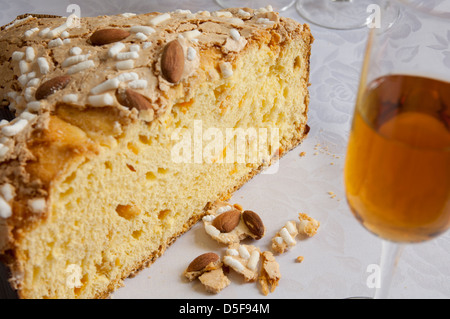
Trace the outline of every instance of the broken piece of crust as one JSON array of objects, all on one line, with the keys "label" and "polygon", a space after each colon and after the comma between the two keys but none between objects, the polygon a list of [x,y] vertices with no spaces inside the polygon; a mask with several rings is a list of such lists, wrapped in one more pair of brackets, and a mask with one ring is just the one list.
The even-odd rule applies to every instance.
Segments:
[{"label": "broken piece of crust", "polygon": [[206,272],[217,269],[222,267],[222,263],[219,256],[214,253],[210,252],[201,255],[194,259],[185,270],[183,274],[187,278],[192,281],[200,276]]},{"label": "broken piece of crust", "polygon": [[217,268],[219,269],[212,270],[204,273],[199,277],[198,278],[208,292],[217,294],[218,293],[228,286],[231,282],[228,278],[224,273],[222,268]]},{"label": "broken piece of crust", "polygon": [[[0,73],[0,97],[17,118],[0,122],[0,251],[12,274],[11,282],[21,298],[104,298],[123,284],[124,279],[154,262],[176,238],[185,232],[204,215],[210,203],[227,198],[253,176],[270,164],[273,156],[282,155],[299,144],[308,132],[307,121],[309,73],[309,58],[313,39],[307,25],[302,25],[268,10],[231,9],[215,13],[189,14],[185,12],[157,13],[80,18],[73,26],[65,18],[25,16],[0,30]],[[218,150],[205,142],[200,151],[191,149],[194,129],[200,125],[204,133],[210,128],[225,135],[226,128],[265,130],[268,136],[276,136],[262,156],[253,161],[228,160],[235,150],[223,142]],[[75,287],[66,284],[69,269],[74,266],[81,271],[80,284]]]},{"label": "broken piece of crust", "polygon": [[311,217],[304,213],[299,213],[299,224],[295,221],[291,221],[287,222],[283,228],[272,238],[272,250],[278,253],[284,253],[288,249],[296,245],[297,243],[296,239],[297,235],[304,235],[308,237],[313,237],[317,232],[320,225],[320,222]]},{"label": "broken piece of crust", "polygon": [[223,259],[224,265],[228,266],[238,273],[244,276],[245,282],[252,282],[256,280],[258,276],[258,272],[257,267],[259,263],[260,257],[260,249],[252,245],[243,245],[236,243],[229,246]]},{"label": "broken piece of crust", "polygon": [[284,253],[288,249],[296,245],[296,237],[298,234],[297,224],[296,221],[288,221],[272,239],[272,250],[280,254]]},{"label": "broken piece of crust", "polygon": [[270,292],[274,292],[281,278],[281,275],[278,263],[273,255],[270,251],[266,251],[261,254],[261,266],[260,275],[258,280],[261,286],[263,294],[267,296]]}]

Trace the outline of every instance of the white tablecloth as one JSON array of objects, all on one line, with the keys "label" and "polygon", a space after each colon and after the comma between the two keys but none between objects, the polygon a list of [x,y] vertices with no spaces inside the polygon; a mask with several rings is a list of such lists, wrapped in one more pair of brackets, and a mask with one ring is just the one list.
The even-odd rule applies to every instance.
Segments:
[{"label": "white tablecloth", "polygon": [[[312,32],[315,38],[311,60],[311,98],[309,115],[310,135],[305,142],[282,159],[277,173],[257,176],[234,195],[231,201],[260,214],[267,225],[267,236],[254,244],[264,250],[270,249],[270,238],[289,220],[296,219],[299,212],[306,213],[322,222],[318,234],[313,238],[302,240],[290,251],[278,257],[282,278],[277,289],[266,297],[262,295],[259,286],[254,283],[244,283],[241,277],[230,273],[231,285],[217,295],[208,295],[198,281],[189,283],[182,275],[184,269],[194,257],[207,251],[223,253],[224,249],[206,235],[201,223],[180,238],[149,268],[142,271],[135,278],[125,280],[125,286],[114,293],[113,298],[344,298],[354,296],[373,296],[374,290],[367,286],[368,266],[379,263],[380,240],[368,232],[355,220],[346,203],[343,181],[343,171],[347,140],[352,116],[368,29],[345,31],[330,30],[311,25]],[[392,285],[390,296],[394,298],[450,298],[450,233],[448,232],[429,242],[407,246],[403,252]],[[204,10],[214,11],[220,8],[213,0],[171,0],[159,1],[119,0],[97,1],[75,0],[41,0],[0,0],[0,25],[4,25],[22,13],[39,13],[67,15],[66,9],[71,2],[80,5],[82,16],[89,16],[127,12],[169,11],[180,8],[193,11]],[[303,22],[293,6],[281,14]],[[296,263],[297,256],[305,256],[302,263]],[[306,156],[300,157],[300,152],[306,152]]]}]

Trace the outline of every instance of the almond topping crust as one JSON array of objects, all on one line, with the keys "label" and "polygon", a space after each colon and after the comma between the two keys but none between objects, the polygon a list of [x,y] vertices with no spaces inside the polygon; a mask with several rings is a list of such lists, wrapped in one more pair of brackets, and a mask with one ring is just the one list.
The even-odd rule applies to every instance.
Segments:
[{"label": "almond topping crust", "polygon": [[118,42],[126,38],[131,35],[130,34],[129,32],[121,29],[101,29],[103,30],[98,30],[93,33],[90,38],[90,40],[91,44],[95,46],[99,46],[108,44]]}]

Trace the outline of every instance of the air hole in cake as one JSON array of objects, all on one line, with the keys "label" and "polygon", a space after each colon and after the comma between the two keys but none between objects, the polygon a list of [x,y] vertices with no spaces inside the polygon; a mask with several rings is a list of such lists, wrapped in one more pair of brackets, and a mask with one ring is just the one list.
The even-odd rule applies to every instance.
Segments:
[{"label": "air hole in cake", "polygon": [[153,172],[147,172],[146,175],[146,179],[149,180],[156,180],[157,177],[156,176]]},{"label": "air hole in cake", "polygon": [[39,267],[34,267],[33,270],[33,282],[37,281],[37,278],[39,278],[41,270],[41,268]]},{"label": "air hole in cake", "polygon": [[139,215],[141,212],[140,208],[135,205],[119,205],[116,207],[116,211],[119,216],[128,220],[130,220]]},{"label": "air hole in cake", "polygon": [[69,184],[73,182],[72,181],[76,178],[76,172],[74,172],[66,178],[64,182],[65,183]]},{"label": "air hole in cake", "polygon": [[55,242],[50,242],[52,243],[47,243],[47,247],[49,251],[49,252],[46,257],[47,261],[51,262],[54,258],[55,260],[53,253],[51,253],[55,250],[53,250],[55,246]]},{"label": "air hole in cake", "polygon": [[106,161],[105,164],[105,168],[111,170],[112,172],[112,163],[110,161]]},{"label": "air hole in cake", "polygon": [[136,172],[136,170],[132,165],[128,164],[126,164],[126,165],[130,171],[135,172]]},{"label": "air hole in cake", "polygon": [[289,94],[289,87],[286,86],[283,91],[283,96],[286,98],[288,98]]},{"label": "air hole in cake", "polygon": [[142,234],[142,230],[137,230],[132,232],[132,237],[138,240],[141,236]]},{"label": "air hole in cake", "polygon": [[238,105],[240,109],[241,107],[242,109],[242,106],[244,105],[244,101],[245,103],[248,99],[248,97],[249,93],[247,91],[240,100]]},{"label": "air hole in cake", "polygon": [[222,85],[217,87],[214,91],[215,98],[218,99],[224,92],[225,91],[227,90],[227,85],[225,84]]},{"label": "air hole in cake", "polygon": [[181,127],[182,125],[182,119],[178,116],[179,112],[178,110],[174,110],[173,115],[173,123],[175,127]]},{"label": "air hole in cake", "polygon": [[164,220],[171,212],[171,210],[167,209],[160,211],[158,215],[158,219],[160,220]]},{"label": "air hole in cake", "polygon": [[185,114],[186,114],[188,110],[193,104],[195,100],[194,99],[190,99],[192,100],[176,104],[174,107],[178,107],[181,112]]},{"label": "air hole in cake", "polygon": [[272,146],[272,145],[269,144],[268,147],[268,154],[272,155],[270,156],[274,155],[274,151],[275,151]]},{"label": "air hole in cake", "polygon": [[273,110],[274,106],[273,103],[269,102],[268,101],[264,99],[262,102],[262,107],[265,109],[269,109],[270,107],[271,105]]},{"label": "air hole in cake", "polygon": [[103,259],[101,264],[95,264],[95,266],[97,274],[103,275],[109,271],[110,271],[110,267],[107,266],[107,262]]},{"label": "air hole in cake", "polygon": [[169,171],[168,169],[160,168],[158,168],[158,174],[159,174],[163,175],[168,173]]},{"label": "air hole in cake", "polygon": [[136,155],[140,154],[139,153],[139,148],[133,143],[131,142],[127,144],[128,149],[134,153]]},{"label": "air hole in cake", "polygon": [[73,193],[74,191],[74,190],[72,187],[68,189],[64,192],[60,194],[60,198],[63,199],[67,197]]},{"label": "air hole in cake", "polygon": [[286,117],[284,113],[282,112],[281,111],[278,115],[277,122],[278,125],[282,125],[280,124],[284,122],[282,121],[285,121]]},{"label": "air hole in cake", "polygon": [[143,135],[139,135],[139,141],[143,144],[148,145],[152,145],[151,139],[147,136]]},{"label": "air hole in cake", "polygon": [[301,68],[301,64],[302,58],[299,56],[297,56],[294,61],[294,69],[298,69]]},{"label": "air hole in cake", "polygon": [[[273,123],[278,117],[279,113],[280,113],[276,106],[276,105],[273,104],[270,109],[269,113],[268,114],[269,122]],[[267,109],[269,109],[268,107]]]},{"label": "air hole in cake", "polygon": [[68,210],[73,209],[73,205],[74,205],[70,200],[69,202],[65,203],[64,207]]},{"label": "air hole in cake", "polygon": [[85,286],[88,281],[88,276],[86,273],[81,279],[81,281],[80,279],[82,286],[78,288],[74,288],[74,292],[77,297],[81,294]]},{"label": "air hole in cake", "polygon": [[[280,74],[285,73],[285,66],[277,63],[277,64],[270,66],[270,70],[269,73],[276,74]],[[264,73],[266,73],[263,69],[259,70]]]}]

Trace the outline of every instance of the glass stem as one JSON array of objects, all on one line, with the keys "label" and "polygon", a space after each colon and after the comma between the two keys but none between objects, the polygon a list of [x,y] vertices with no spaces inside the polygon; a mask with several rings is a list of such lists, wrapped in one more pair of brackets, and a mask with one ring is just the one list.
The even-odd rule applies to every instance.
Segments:
[{"label": "glass stem", "polygon": [[383,240],[382,243],[381,255],[380,266],[381,271],[380,276],[380,281],[375,293],[374,299],[384,299],[388,298],[389,291],[391,286],[392,279],[395,272],[398,260],[405,245]]}]

